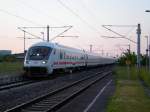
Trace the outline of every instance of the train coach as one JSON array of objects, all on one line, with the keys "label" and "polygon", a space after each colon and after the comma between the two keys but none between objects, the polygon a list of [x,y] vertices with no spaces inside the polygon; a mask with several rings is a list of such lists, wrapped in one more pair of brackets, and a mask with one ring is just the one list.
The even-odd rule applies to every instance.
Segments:
[{"label": "train coach", "polygon": [[55,71],[62,70],[71,70],[77,68],[82,68],[96,66],[103,65],[112,64],[116,61],[115,60],[114,58],[106,57],[99,56],[98,54],[87,52],[86,51],[73,48],[65,46],[55,43],[44,42],[40,42],[33,45],[29,48],[26,54],[24,62],[24,68],[25,74],[35,76],[47,76]]}]

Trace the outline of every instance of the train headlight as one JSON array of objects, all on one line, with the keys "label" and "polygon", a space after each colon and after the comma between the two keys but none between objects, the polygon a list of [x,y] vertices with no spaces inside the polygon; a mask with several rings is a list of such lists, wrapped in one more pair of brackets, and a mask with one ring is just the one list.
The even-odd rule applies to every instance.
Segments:
[{"label": "train headlight", "polygon": [[42,61],[43,64],[46,64],[48,62],[46,61]]}]

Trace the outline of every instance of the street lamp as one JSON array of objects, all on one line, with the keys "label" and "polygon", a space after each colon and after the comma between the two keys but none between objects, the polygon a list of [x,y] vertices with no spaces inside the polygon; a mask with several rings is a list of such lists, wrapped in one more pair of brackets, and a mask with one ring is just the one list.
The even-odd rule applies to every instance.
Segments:
[{"label": "street lamp", "polygon": [[[149,51],[148,49],[149,53],[149,72],[150,70],[150,38],[149,41]],[[145,10],[145,12],[150,12],[150,10]]]},{"label": "street lamp", "polygon": [[147,42],[146,55],[146,68],[148,71],[148,36],[145,36],[145,37],[147,41],[145,42]]},{"label": "street lamp", "polygon": [[145,12],[150,12],[150,10],[145,10]]}]

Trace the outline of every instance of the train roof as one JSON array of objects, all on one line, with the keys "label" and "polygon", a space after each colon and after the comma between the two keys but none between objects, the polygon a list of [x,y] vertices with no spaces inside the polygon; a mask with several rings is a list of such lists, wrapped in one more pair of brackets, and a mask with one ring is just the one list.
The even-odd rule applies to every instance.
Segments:
[{"label": "train roof", "polygon": [[39,42],[34,44],[30,47],[38,46],[42,46],[53,47],[54,45],[54,43],[44,42]]},{"label": "train roof", "polygon": [[105,58],[115,59],[113,57],[105,56],[100,56],[100,55],[96,53],[92,53],[87,51],[75,48],[70,47],[56,43],[46,42],[40,42],[35,44],[34,44],[30,47],[39,46],[45,46],[58,49],[62,49],[71,51],[83,53],[84,52],[89,55],[102,57]]},{"label": "train roof", "polygon": [[57,48],[68,50],[72,50],[77,51],[80,52],[78,51],[82,52],[85,50],[81,50],[76,48],[70,47],[56,43],[44,42],[40,42],[35,44],[34,44],[30,47],[37,46],[45,46],[54,48],[58,49]]}]

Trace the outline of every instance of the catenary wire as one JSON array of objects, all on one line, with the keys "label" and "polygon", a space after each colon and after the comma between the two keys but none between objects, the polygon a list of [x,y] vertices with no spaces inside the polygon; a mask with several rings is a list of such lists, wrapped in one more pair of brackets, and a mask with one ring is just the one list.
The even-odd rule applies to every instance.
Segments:
[{"label": "catenary wire", "polygon": [[9,15],[17,18],[32,24],[39,26],[40,26],[42,25],[38,23],[31,20],[25,18],[21,16],[14,14],[3,9],[0,9],[0,12],[2,12]]},{"label": "catenary wire", "polygon": [[[61,20],[57,18],[55,18],[52,16],[51,16],[44,11],[38,8],[33,7],[33,6],[28,3],[21,0],[15,0],[18,2],[28,8],[29,8],[35,12],[36,12],[40,15],[44,15],[45,16],[49,19],[53,20],[62,24],[63,22],[63,24],[65,23]],[[80,34],[80,30],[79,32],[75,27],[74,29],[75,31]]]},{"label": "catenary wire", "polygon": [[81,20],[79,21],[81,21],[85,24],[91,29],[95,31],[99,34],[100,34],[99,30],[94,27],[91,25],[84,19],[78,14],[64,3],[60,0],[57,0],[63,7],[69,11],[75,16]]}]

